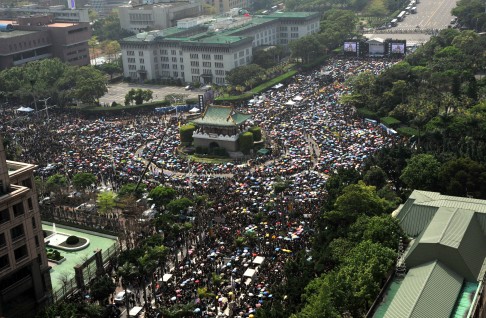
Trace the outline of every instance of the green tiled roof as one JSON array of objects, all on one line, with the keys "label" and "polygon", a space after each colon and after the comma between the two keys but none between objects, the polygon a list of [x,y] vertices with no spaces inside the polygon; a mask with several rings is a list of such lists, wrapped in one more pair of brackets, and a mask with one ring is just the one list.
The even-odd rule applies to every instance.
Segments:
[{"label": "green tiled roof", "polygon": [[388,309],[384,317],[387,318],[423,318],[427,317],[440,318],[449,318],[453,310],[457,298],[461,290],[463,278],[452,270],[439,261],[433,261],[411,269],[406,276]]},{"label": "green tiled roof", "polygon": [[230,44],[240,42],[240,41],[248,39],[248,37],[238,36],[219,35],[211,35],[205,34],[205,36],[200,36],[197,38],[192,38],[188,39],[183,43],[191,43],[222,44]]},{"label": "green tiled roof", "polygon": [[301,19],[310,17],[314,16],[318,16],[321,14],[318,12],[298,12],[284,11],[282,12],[278,11],[272,13],[268,15],[263,16],[263,17],[272,18],[294,18]]},{"label": "green tiled roof", "polygon": [[206,109],[202,117],[195,119],[194,122],[198,125],[221,126],[236,126],[241,124],[250,119],[252,115],[234,112],[233,108],[228,106],[213,106],[209,105]]}]

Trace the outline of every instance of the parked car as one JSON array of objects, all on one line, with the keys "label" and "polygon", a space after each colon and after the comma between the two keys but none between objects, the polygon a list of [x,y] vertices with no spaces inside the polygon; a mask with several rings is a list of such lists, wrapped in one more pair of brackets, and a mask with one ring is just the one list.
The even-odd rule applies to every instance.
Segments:
[{"label": "parked car", "polygon": [[126,302],[126,294],[130,295],[129,296],[133,294],[133,292],[129,290],[123,291],[118,292],[114,299],[114,303],[118,305],[124,305]]}]

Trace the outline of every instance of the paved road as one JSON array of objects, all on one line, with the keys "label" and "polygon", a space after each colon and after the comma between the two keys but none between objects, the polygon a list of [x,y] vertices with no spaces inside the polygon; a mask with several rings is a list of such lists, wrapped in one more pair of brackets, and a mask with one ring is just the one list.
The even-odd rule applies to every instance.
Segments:
[{"label": "paved road", "polygon": [[153,100],[164,100],[165,95],[176,94],[183,94],[185,99],[190,98],[197,98],[199,94],[202,94],[202,92],[194,90],[192,91],[183,89],[184,87],[167,86],[155,85],[141,84],[127,83],[108,84],[108,92],[104,96],[100,98],[100,104],[110,104],[114,101],[121,104],[124,104],[125,95],[130,89],[134,88],[149,89],[153,91]]},{"label": "paved road", "polygon": [[364,34],[364,36],[370,39],[375,38],[381,38],[383,39],[390,38],[403,40],[407,40],[407,45],[419,45],[428,41],[433,34],[432,30],[439,30],[447,28],[452,18],[451,10],[456,6],[456,0],[421,0],[416,6],[417,8],[417,13],[406,15],[405,19],[396,26],[385,30],[377,30],[372,33]]},{"label": "paved road", "polygon": [[422,0],[416,5],[418,13],[406,15],[406,17],[403,21],[398,23],[398,26],[394,29],[414,29],[418,26],[422,29],[443,29],[448,27],[452,17],[451,11],[456,5],[456,0]]}]

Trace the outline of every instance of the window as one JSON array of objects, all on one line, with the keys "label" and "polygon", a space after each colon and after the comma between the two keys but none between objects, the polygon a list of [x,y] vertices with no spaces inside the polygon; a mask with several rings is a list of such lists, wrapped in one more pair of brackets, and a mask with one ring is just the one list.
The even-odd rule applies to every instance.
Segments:
[{"label": "window", "polygon": [[207,60],[211,59],[211,55],[209,54],[202,54],[202,59],[206,59]]},{"label": "window", "polygon": [[5,223],[9,221],[10,221],[10,214],[8,209],[5,209],[0,211],[0,224]]},{"label": "window", "polygon": [[173,64],[172,68],[175,69],[179,68],[178,67],[177,64]]},{"label": "window", "polygon": [[249,48],[246,49],[246,54],[249,55],[250,53]]},{"label": "window", "polygon": [[3,247],[5,247],[6,246],[6,242],[5,233],[0,233],[0,248]]},{"label": "window", "polygon": [[139,51],[139,56],[144,56],[143,51]]},{"label": "window", "polygon": [[136,70],[136,65],[128,65],[129,70]]},{"label": "window", "polygon": [[236,53],[234,53],[234,59],[237,59],[238,58],[238,54]]},{"label": "window", "polygon": [[199,74],[199,69],[195,68],[192,68],[191,71],[192,74]]},{"label": "window", "polygon": [[174,71],[173,74],[174,77],[178,77],[178,72],[176,71]]},{"label": "window", "polygon": [[175,50],[171,50],[171,54],[173,55],[177,55],[177,51]]},{"label": "window", "polygon": [[211,62],[203,62],[203,67],[211,67]]},{"label": "window", "polygon": [[295,38],[294,39],[298,38],[298,33],[291,33],[291,38]]},{"label": "window", "polygon": [[28,208],[29,210],[33,210],[33,203],[31,198],[28,198],[27,203],[28,201]]},{"label": "window", "polygon": [[177,63],[177,57],[172,57],[172,62]]},{"label": "window", "polygon": [[169,57],[165,56],[163,56],[162,58],[161,56],[161,61],[164,62],[168,62],[169,61]]},{"label": "window", "polygon": [[0,269],[3,269],[9,266],[8,254],[6,255],[4,255],[0,257]]},{"label": "window", "polygon": [[217,54],[219,55],[214,55],[214,59],[217,60],[223,60],[223,55]]},{"label": "window", "polygon": [[12,241],[14,241],[24,236],[24,231],[23,226],[24,225],[20,224],[15,227],[11,229],[11,235]]},{"label": "window", "polygon": [[298,31],[298,27],[291,27],[291,31]]},{"label": "window", "polygon": [[40,245],[39,240],[37,234],[35,237],[35,243],[36,247],[39,247]]},{"label": "window", "polygon": [[192,67],[199,67],[199,62],[197,61],[191,61],[190,63]]},{"label": "window", "polygon": [[224,68],[224,64],[220,62],[215,62],[215,67],[218,68]]},{"label": "window", "polygon": [[243,57],[245,53],[244,51],[240,51],[239,53],[239,57]]},{"label": "window", "polygon": [[198,54],[192,53],[190,55],[191,60],[192,59],[198,59],[199,58]]},{"label": "window", "polygon": [[144,64],[144,59],[142,58],[140,58],[139,61],[141,64]]},{"label": "window", "polygon": [[140,68],[140,70],[145,70],[145,66],[143,65],[141,65]]},{"label": "window", "polygon": [[14,250],[14,252],[15,260],[18,261],[28,256],[27,246],[25,245],[22,246]]},{"label": "window", "polygon": [[135,58],[128,58],[127,61],[128,59],[128,63],[135,63],[135,61],[136,63]]},{"label": "window", "polygon": [[35,230],[36,228],[36,222],[35,217],[32,217],[32,226]]},{"label": "window", "polygon": [[183,58],[181,56],[179,59],[180,63],[183,63]]},{"label": "window", "polygon": [[217,75],[221,75],[219,76],[223,75],[224,76],[225,75],[225,71],[223,70],[215,70],[215,74]]}]

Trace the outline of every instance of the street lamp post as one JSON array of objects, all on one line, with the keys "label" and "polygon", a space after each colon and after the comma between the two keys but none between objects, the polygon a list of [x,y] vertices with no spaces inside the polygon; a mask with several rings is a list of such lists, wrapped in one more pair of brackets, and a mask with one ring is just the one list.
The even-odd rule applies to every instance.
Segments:
[{"label": "street lamp post", "polygon": [[44,102],[45,106],[45,108],[48,121],[49,119],[48,111],[47,102],[48,100],[52,98],[50,97],[47,98],[43,100],[39,100],[39,101]]},{"label": "street lamp post", "polygon": [[32,89],[32,93],[34,101],[34,104],[36,112],[36,116],[38,116],[38,112],[37,103],[34,90],[34,86],[36,82],[35,80],[31,79],[30,82]]}]

